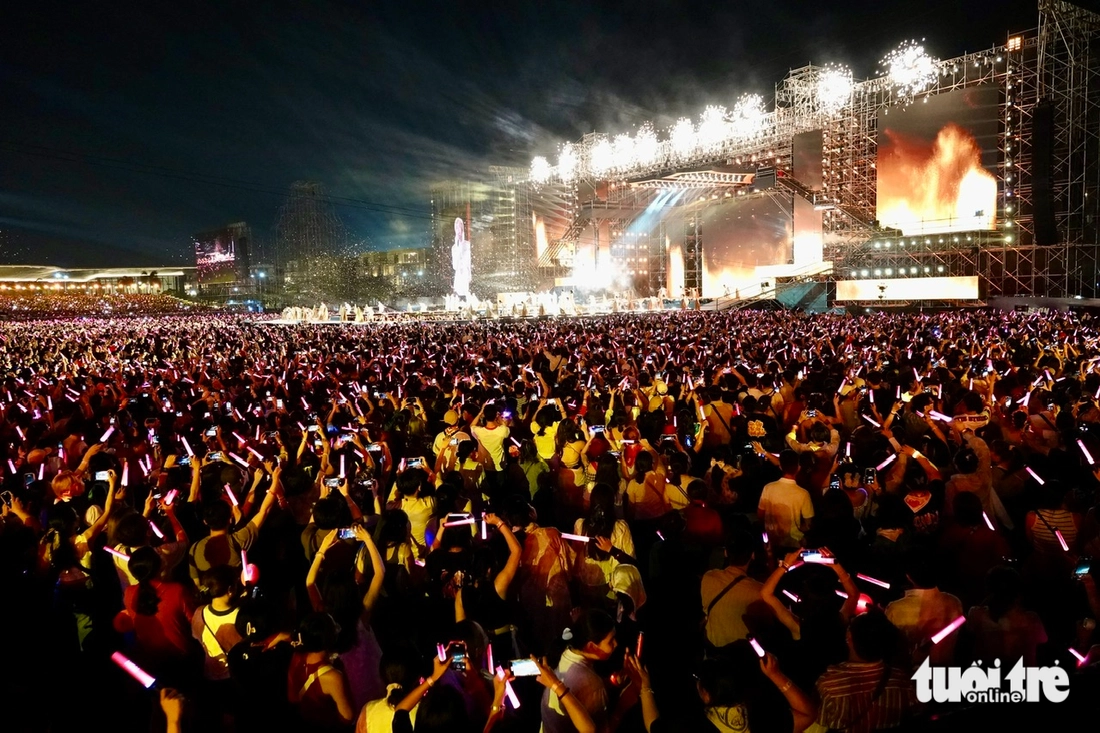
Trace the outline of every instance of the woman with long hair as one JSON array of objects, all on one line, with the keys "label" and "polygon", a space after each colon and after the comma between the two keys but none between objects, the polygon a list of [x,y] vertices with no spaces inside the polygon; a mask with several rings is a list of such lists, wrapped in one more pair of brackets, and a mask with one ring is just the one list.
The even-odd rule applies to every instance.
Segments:
[{"label": "woman with long hair", "polygon": [[312,731],[346,731],[350,729],[357,713],[345,674],[339,661],[334,655],[341,629],[330,614],[314,612],[305,617],[299,626],[299,646],[292,658],[288,672],[287,687],[288,700],[295,706],[305,729]]},{"label": "woman with long hair", "polygon": [[574,578],[580,598],[598,606],[610,607],[616,598],[611,588],[611,578],[615,568],[620,564],[636,564],[634,557],[634,543],[628,523],[615,517],[615,488],[601,483],[593,488],[587,515],[575,521],[574,533],[590,538],[578,551],[577,561],[574,566]]}]

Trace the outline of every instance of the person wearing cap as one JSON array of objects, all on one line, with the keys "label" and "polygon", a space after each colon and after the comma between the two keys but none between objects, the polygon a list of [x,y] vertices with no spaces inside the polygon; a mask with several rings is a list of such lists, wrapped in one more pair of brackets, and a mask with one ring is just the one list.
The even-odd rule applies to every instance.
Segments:
[{"label": "person wearing cap", "polygon": [[460,442],[471,439],[469,434],[464,430],[458,413],[452,409],[447,411],[443,417],[444,429],[438,434],[434,440],[432,450],[435,455],[440,455],[446,447],[454,441]]}]

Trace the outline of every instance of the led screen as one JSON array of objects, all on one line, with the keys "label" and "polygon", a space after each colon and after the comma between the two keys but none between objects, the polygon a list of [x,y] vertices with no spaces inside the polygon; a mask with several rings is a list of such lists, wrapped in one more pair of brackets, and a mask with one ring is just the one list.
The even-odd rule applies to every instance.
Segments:
[{"label": "led screen", "polygon": [[740,290],[759,286],[756,270],[758,266],[788,264],[792,257],[792,213],[790,198],[774,192],[743,197],[735,197],[723,203],[708,206],[700,212],[703,247],[703,297],[718,297],[737,294]]},{"label": "led screen", "polygon": [[229,230],[225,230],[197,236],[195,240],[196,263],[198,282],[205,284],[229,283],[236,280],[237,243]]},{"label": "led screen", "polygon": [[877,188],[877,218],[882,226],[901,230],[906,235],[914,235],[995,229],[998,192],[996,176],[999,91],[994,86],[982,86],[929,97],[905,106],[891,107],[878,116]]}]

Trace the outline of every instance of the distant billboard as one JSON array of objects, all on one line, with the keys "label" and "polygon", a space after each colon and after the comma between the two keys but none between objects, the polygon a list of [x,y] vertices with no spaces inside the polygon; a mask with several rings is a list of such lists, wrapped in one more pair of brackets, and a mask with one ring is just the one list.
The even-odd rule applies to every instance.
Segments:
[{"label": "distant billboard", "polygon": [[977,300],[979,296],[979,276],[945,277],[878,278],[838,281],[836,287],[836,302],[853,301],[866,302],[956,300]]}]

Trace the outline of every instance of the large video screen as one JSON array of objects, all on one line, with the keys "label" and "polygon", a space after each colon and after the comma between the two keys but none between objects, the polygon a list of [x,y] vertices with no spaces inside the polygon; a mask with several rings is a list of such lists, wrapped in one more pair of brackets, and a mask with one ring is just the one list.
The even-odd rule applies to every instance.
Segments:
[{"label": "large video screen", "polygon": [[708,206],[700,213],[703,247],[703,297],[718,297],[737,294],[760,285],[756,267],[788,264],[792,258],[792,217],[791,202],[787,197],[776,194],[763,194],[744,197],[735,197],[721,204]]},{"label": "large video screen", "polygon": [[194,239],[198,282],[204,284],[222,284],[234,282],[236,278],[236,243],[230,231],[226,230],[199,235]]},{"label": "large video screen", "polygon": [[913,235],[994,229],[997,222],[997,181],[995,174],[998,156],[998,88],[983,86],[933,96],[908,105],[883,110],[878,117],[877,190],[877,218],[882,226],[899,229],[906,235]]}]

